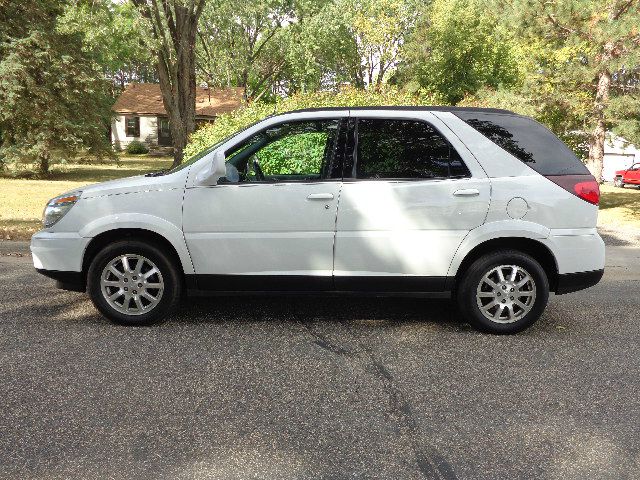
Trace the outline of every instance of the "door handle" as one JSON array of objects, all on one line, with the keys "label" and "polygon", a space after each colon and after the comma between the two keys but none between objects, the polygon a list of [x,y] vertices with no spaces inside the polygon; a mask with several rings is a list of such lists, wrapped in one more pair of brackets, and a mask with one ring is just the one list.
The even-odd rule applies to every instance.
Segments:
[{"label": "door handle", "polygon": [[333,200],[335,196],[331,193],[312,193],[314,194],[309,194],[307,197],[308,200]]},{"label": "door handle", "polygon": [[480,194],[479,190],[477,189],[459,189],[461,190],[457,190],[452,194],[455,196],[467,197],[476,196]]}]

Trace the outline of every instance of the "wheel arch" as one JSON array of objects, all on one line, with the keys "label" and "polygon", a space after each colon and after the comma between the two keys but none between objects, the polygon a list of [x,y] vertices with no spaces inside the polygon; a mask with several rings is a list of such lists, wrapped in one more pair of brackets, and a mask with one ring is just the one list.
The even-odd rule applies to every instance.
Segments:
[{"label": "wheel arch", "polygon": [[162,235],[152,230],[141,228],[114,228],[116,229],[107,230],[93,237],[87,246],[83,256],[82,271],[82,275],[85,280],[91,263],[95,257],[103,248],[112,243],[124,240],[138,240],[147,242],[155,245],[163,249],[175,263],[181,274],[184,281],[185,271],[185,266],[180,254],[172,242]]},{"label": "wheel arch", "polygon": [[503,250],[515,250],[529,255],[539,262],[546,274],[549,282],[550,291],[555,291],[558,280],[558,267],[556,258],[550,249],[541,242],[531,238],[523,237],[500,237],[487,240],[478,244],[467,253],[462,260],[456,271],[451,288],[455,288],[463,274],[475,260],[488,253]]}]

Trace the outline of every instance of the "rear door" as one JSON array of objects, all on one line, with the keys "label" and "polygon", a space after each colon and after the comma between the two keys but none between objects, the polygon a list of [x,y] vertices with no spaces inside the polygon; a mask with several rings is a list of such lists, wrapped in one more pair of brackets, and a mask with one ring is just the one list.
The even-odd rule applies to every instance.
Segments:
[{"label": "rear door", "polygon": [[344,183],[340,197],[335,246],[334,277],[336,288],[342,290],[397,291],[440,291],[444,289],[447,272],[456,250],[467,233],[485,222],[490,196],[490,182],[473,156],[442,122],[429,112],[352,111],[351,115],[352,144],[345,159]]}]

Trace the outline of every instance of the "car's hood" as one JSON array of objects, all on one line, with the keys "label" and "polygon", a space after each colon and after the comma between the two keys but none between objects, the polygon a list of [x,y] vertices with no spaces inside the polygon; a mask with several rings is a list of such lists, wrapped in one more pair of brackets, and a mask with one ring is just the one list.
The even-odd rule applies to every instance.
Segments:
[{"label": "car's hood", "polygon": [[155,176],[148,176],[140,175],[88,185],[74,191],[82,191],[82,198],[88,198],[118,194],[133,193],[144,191],[153,191],[174,189],[183,187],[185,175],[180,172],[174,174]]},{"label": "car's hood", "polygon": [[621,170],[615,171],[615,174],[623,174],[627,172],[627,171],[628,170],[625,169]]}]

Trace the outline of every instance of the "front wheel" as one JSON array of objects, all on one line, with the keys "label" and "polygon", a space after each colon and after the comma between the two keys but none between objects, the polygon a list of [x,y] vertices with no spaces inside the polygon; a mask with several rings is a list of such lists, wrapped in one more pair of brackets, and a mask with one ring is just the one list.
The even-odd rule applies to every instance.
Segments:
[{"label": "front wheel", "polygon": [[531,326],[542,314],[548,301],[549,293],[549,284],[545,271],[533,257],[517,251],[504,252],[488,254],[477,259],[464,273],[457,287],[456,297],[459,309],[464,318],[476,328],[495,334],[510,334],[519,332]]},{"label": "front wheel", "polygon": [[98,253],[91,263],[87,276],[88,292],[96,308],[106,317],[116,323],[126,325],[145,325],[161,321],[176,308],[180,297],[181,285],[180,276],[174,264],[164,251],[157,246],[134,240],[117,242],[106,247]]},{"label": "front wheel", "polygon": [[622,177],[616,177],[614,180],[614,186],[620,188],[624,188],[625,185],[623,181]]}]

